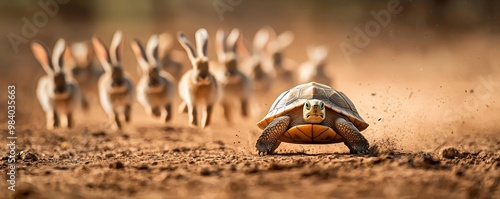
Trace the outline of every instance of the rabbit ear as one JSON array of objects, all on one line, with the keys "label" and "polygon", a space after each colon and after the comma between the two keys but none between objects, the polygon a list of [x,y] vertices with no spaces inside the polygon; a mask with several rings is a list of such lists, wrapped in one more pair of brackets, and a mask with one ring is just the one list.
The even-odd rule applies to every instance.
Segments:
[{"label": "rabbit ear", "polygon": [[288,47],[293,41],[294,40],[294,36],[293,32],[289,31],[285,31],[287,32],[284,32],[278,36],[277,41],[279,42],[281,49]]},{"label": "rabbit ear", "polygon": [[105,71],[111,71],[111,62],[108,50],[106,46],[104,44],[102,40],[98,37],[94,36],[92,39],[92,45],[93,43],[95,53],[99,60],[101,64]]},{"label": "rabbit ear", "polygon": [[202,28],[198,30],[197,30],[195,34],[196,43],[197,47],[198,56],[201,57],[207,57],[208,38],[208,34],[206,30],[207,29]]},{"label": "rabbit ear", "polygon": [[123,39],[123,35],[121,31],[119,30],[117,31],[116,31],[113,37],[110,47],[111,63],[114,65],[119,65],[119,64],[121,61],[121,55]]},{"label": "rabbit ear", "polygon": [[221,29],[219,29],[216,33],[216,51],[219,62],[224,62],[225,55],[226,51],[225,41],[226,37],[225,32]]},{"label": "rabbit ear", "polygon": [[244,38],[243,34],[240,31],[240,35],[236,43],[236,52],[238,52],[238,56],[239,55],[243,57],[247,57],[251,56],[251,53],[247,47],[246,42],[245,44],[246,40]]},{"label": "rabbit ear", "polygon": [[322,46],[313,47],[309,47],[307,53],[308,51],[308,56],[311,61],[318,62],[316,63],[322,62],[326,59],[328,52],[328,47],[321,45]]},{"label": "rabbit ear", "polygon": [[148,71],[149,66],[148,63],[146,54],[144,49],[142,45],[139,40],[135,39],[134,39],[131,44],[131,47],[139,64],[143,71]]},{"label": "rabbit ear", "polygon": [[60,38],[56,43],[54,47],[52,58],[53,68],[54,66],[54,71],[62,71],[64,52],[65,52],[67,47],[64,39]]},{"label": "rabbit ear", "polygon": [[185,34],[181,32],[179,32],[178,35],[178,40],[181,45],[185,50],[187,52],[188,56],[192,63],[193,62],[194,62],[197,55],[192,44],[191,43],[187,38]]},{"label": "rabbit ear", "polygon": [[[65,55],[66,56],[70,55],[69,57],[73,59],[76,65],[82,67],[86,65],[90,62],[90,56],[91,52],[89,48],[89,46],[87,42],[75,42],[71,44],[70,44],[67,49]],[[67,62],[67,59],[65,59],[65,62]]]},{"label": "rabbit ear", "polygon": [[51,60],[50,62],[51,55],[46,45],[38,41],[34,41],[31,45],[32,50],[35,57],[42,66],[45,71],[48,74],[52,74],[53,72],[53,68]]},{"label": "rabbit ear", "polygon": [[256,34],[254,37],[253,44],[254,53],[262,53],[264,50],[266,46],[269,41],[270,33],[268,28],[261,28]]},{"label": "rabbit ear", "polygon": [[226,51],[230,51],[234,53],[236,53],[237,44],[238,38],[239,40],[240,33],[239,29],[235,28],[234,28],[229,35],[226,40],[226,44],[227,48]]},{"label": "rabbit ear", "polygon": [[171,52],[173,47],[173,44],[172,39],[173,41],[172,35],[166,32],[161,34],[158,37],[159,42],[158,47],[159,60],[163,59],[164,56]]},{"label": "rabbit ear", "polygon": [[273,40],[268,47],[268,50],[271,52],[275,52],[282,51],[282,50],[290,45],[294,38],[294,34],[290,31],[286,31],[278,36],[276,39],[277,40]]},{"label": "rabbit ear", "polygon": [[158,67],[158,60],[159,56],[158,52],[159,40],[157,35],[155,34],[149,38],[147,45],[146,54],[148,57],[149,64],[152,66]]}]

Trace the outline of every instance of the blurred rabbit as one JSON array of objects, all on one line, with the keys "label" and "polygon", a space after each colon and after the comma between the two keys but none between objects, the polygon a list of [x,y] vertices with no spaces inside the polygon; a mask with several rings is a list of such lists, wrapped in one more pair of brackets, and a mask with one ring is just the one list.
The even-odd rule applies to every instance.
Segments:
[{"label": "blurred rabbit", "polygon": [[124,117],[125,122],[130,122],[131,111],[131,107],[134,100],[134,89],[133,84],[129,77],[122,68],[121,61],[122,48],[123,40],[121,31],[116,31],[112,40],[109,51],[101,39],[95,36],[92,39],[92,41],[96,55],[104,69],[105,73],[100,76],[98,83],[98,92],[102,108],[114,122],[113,128],[121,129],[122,125],[120,116]]},{"label": "blurred rabbit", "polygon": [[242,117],[248,117],[248,101],[252,92],[252,87],[251,80],[244,73],[240,71],[238,64],[237,43],[240,33],[238,29],[233,29],[227,37],[224,31],[219,29],[216,34],[216,48],[219,64],[224,66],[223,74],[221,78],[221,83],[224,95],[222,97],[222,103],[224,110],[224,114],[227,121],[231,123],[231,102],[235,100],[240,102]]},{"label": "blurred rabbit", "polygon": [[180,56],[184,53],[173,49],[174,45],[173,41],[174,41],[173,37],[168,33],[163,33],[158,36],[159,40],[158,50],[159,52],[159,59],[161,63],[161,66],[170,74],[177,78],[181,77],[184,71],[183,70],[183,66],[182,61],[186,59],[185,58]]},{"label": "blurred rabbit", "polygon": [[82,105],[85,110],[87,110],[89,105],[88,98],[88,93],[84,92],[90,87],[95,87],[94,81],[100,74],[94,70],[94,53],[91,41],[81,41],[79,42],[72,42],[69,47],[66,51],[65,55],[65,64],[71,70],[67,71],[70,72],[79,84],[82,90]]},{"label": "blurred rabbit", "polygon": [[73,111],[81,105],[81,95],[79,87],[76,81],[73,79],[71,74],[66,74],[63,69],[64,54],[67,47],[64,39],[59,39],[55,44],[52,57],[46,45],[40,42],[36,41],[31,44],[32,51],[35,57],[42,66],[46,73],[46,75],[39,79],[36,91],[38,100],[43,109],[46,114],[46,128],[50,130],[56,127],[69,128],[73,127]]},{"label": "blurred rabbit", "polygon": [[276,74],[275,70],[269,62],[269,59],[266,59],[264,52],[269,40],[270,32],[268,28],[261,28],[255,35],[253,41],[253,49],[251,55],[244,63],[245,68],[251,79],[253,84],[254,91],[257,93],[264,94],[268,92],[271,88],[273,84]]},{"label": "blurred rabbit", "polygon": [[281,35],[276,35],[274,29],[270,27],[264,27],[270,32],[270,36],[269,41],[267,47],[267,51],[269,54],[271,61],[271,63],[275,70],[279,81],[281,81],[287,84],[294,85],[294,76],[292,71],[290,68],[291,65],[294,65],[295,62],[290,59],[284,59],[284,52],[285,48],[291,44],[294,39],[294,35],[291,31],[287,31],[280,34]]},{"label": "blurred rabbit", "polygon": [[191,62],[193,68],[185,73],[182,77],[179,83],[179,94],[183,101],[180,107],[180,110],[184,109],[187,105],[189,117],[189,124],[193,126],[198,125],[197,114],[197,108],[202,109],[202,119],[201,128],[208,126],[210,124],[213,107],[220,95],[220,89],[215,77],[209,70],[209,62],[207,57],[208,35],[207,31],[204,29],[197,30],[195,35],[197,51],[195,49],[184,33],[180,32],[178,34],[178,40],[185,50]]},{"label": "blurred rabbit", "polygon": [[81,84],[88,82],[91,78],[93,74],[93,67],[94,53],[92,47],[91,41],[81,41],[79,42],[73,42],[69,45],[69,49],[67,51],[68,56],[67,57],[67,64],[70,65],[71,71],[76,80]]},{"label": "blurred rabbit", "polygon": [[300,83],[304,83],[312,81],[331,86],[333,85],[333,81],[331,77],[328,76],[325,69],[326,63],[326,58],[328,54],[328,48],[325,46],[318,46],[314,47],[310,46],[307,50],[307,53],[309,60],[302,64],[299,69],[299,76],[298,78]]},{"label": "blurred rabbit", "polygon": [[142,76],[137,86],[137,97],[138,101],[144,108],[147,114],[159,117],[164,122],[170,121],[172,117],[172,111],[171,113],[173,99],[175,95],[175,79],[167,72],[162,70],[160,65],[158,44],[159,40],[157,35],[152,35],[149,39],[145,50],[139,40],[135,40],[130,44],[142,70]]}]

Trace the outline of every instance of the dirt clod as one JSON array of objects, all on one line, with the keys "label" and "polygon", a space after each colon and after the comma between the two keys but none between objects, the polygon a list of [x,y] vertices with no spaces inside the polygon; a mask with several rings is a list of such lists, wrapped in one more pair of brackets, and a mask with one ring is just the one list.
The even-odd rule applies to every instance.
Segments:
[{"label": "dirt clod", "polygon": [[125,166],[122,162],[118,161],[117,162],[110,164],[110,166],[108,167],[115,169],[124,169],[125,167]]},{"label": "dirt clod", "polygon": [[452,147],[446,147],[448,148],[443,148],[440,153],[443,158],[452,159],[462,157],[462,153],[457,149]]}]

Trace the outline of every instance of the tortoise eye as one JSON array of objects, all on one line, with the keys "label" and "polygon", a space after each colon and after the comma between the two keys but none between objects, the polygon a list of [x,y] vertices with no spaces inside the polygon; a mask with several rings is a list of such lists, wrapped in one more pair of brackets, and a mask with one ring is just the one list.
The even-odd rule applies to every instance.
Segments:
[{"label": "tortoise eye", "polygon": [[309,110],[310,110],[310,105],[308,101],[305,105],[306,109]]},{"label": "tortoise eye", "polygon": [[325,107],[324,106],[324,103],[321,103],[320,107],[322,111]]}]

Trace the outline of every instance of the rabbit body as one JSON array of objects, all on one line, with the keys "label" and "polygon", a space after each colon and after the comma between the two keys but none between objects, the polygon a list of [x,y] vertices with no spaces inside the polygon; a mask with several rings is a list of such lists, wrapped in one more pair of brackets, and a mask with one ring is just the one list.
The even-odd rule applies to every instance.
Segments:
[{"label": "rabbit body", "polygon": [[73,113],[77,108],[81,107],[82,99],[80,89],[77,82],[72,78],[71,74],[66,74],[63,69],[63,55],[67,47],[65,42],[63,39],[59,39],[54,48],[52,57],[47,47],[42,42],[32,42],[32,49],[35,56],[46,72],[46,75],[40,78],[38,82],[36,92],[37,98],[42,108],[46,114],[46,128],[50,130],[56,127],[69,128],[73,127]]}]

